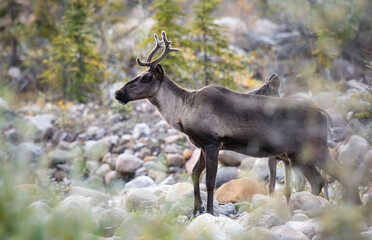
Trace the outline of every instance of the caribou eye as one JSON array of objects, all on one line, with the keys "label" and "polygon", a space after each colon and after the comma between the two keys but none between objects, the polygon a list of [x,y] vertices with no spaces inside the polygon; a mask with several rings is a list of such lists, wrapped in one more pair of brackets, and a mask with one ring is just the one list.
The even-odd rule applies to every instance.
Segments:
[{"label": "caribou eye", "polygon": [[152,78],[148,76],[144,76],[142,79],[143,82],[145,83],[149,83],[150,82]]}]

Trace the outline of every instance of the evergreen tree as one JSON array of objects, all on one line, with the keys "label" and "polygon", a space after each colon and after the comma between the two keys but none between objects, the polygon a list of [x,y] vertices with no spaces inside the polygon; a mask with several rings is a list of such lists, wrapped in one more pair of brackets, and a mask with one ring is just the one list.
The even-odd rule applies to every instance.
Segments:
[{"label": "evergreen tree", "polygon": [[194,74],[198,78],[204,79],[204,85],[208,85],[214,83],[230,87],[235,87],[234,78],[234,72],[244,69],[242,62],[229,48],[228,43],[219,26],[214,23],[213,11],[214,11],[221,0],[199,0],[198,4],[194,4],[193,11],[195,15],[192,25],[192,29],[196,37],[194,49],[197,51],[197,56],[193,64]]},{"label": "evergreen tree", "polygon": [[47,68],[41,76],[43,78],[49,82],[57,89],[61,89],[63,99],[68,99],[82,101],[86,101],[90,93],[97,94],[98,83],[102,81],[104,77],[104,70],[105,66],[101,63],[102,58],[98,53],[96,47],[96,43],[94,39],[95,34],[91,19],[92,11],[91,0],[71,0],[66,8],[67,9],[63,17],[61,29],[58,36],[53,39],[50,51],[50,58],[45,61]]},{"label": "evergreen tree", "polygon": [[19,51],[19,40],[22,34],[22,29],[24,28],[24,24],[20,21],[19,16],[23,8],[23,6],[15,0],[2,0],[0,3],[0,40],[2,49],[9,49],[10,51],[9,66],[20,66]]},{"label": "evergreen tree", "polygon": [[[182,10],[179,0],[155,0],[153,8],[155,14],[151,17],[157,22],[152,27],[149,36],[139,45],[142,46],[148,45],[150,50],[153,46],[154,42],[153,34],[156,33],[160,36],[161,31],[166,31],[168,37],[172,42],[172,46],[181,50],[180,52],[169,54],[167,56],[161,63],[169,76],[177,82],[181,82],[185,84],[189,83],[190,77],[188,67],[186,60],[189,49],[192,45],[189,36],[189,30],[182,24],[185,19],[185,14]],[[154,60],[162,51],[160,49],[158,55],[154,56]]]}]

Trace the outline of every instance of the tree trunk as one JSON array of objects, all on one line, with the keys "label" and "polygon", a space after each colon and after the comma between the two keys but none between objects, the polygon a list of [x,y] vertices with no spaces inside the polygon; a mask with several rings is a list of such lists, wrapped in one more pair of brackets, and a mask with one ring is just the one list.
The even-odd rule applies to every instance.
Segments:
[{"label": "tree trunk", "polygon": [[208,59],[207,54],[206,37],[205,27],[203,24],[203,34],[202,36],[203,40],[204,56],[204,68],[205,82],[205,86],[208,86],[209,85],[208,72],[207,65]]}]

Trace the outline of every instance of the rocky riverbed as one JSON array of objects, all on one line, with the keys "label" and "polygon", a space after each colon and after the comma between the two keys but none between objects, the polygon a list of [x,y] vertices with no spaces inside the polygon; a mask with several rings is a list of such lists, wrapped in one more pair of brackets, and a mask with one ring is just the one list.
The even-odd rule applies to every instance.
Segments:
[{"label": "rocky riverbed", "polygon": [[[359,183],[363,206],[359,207],[343,206],[340,185],[329,178],[330,201],[310,194],[308,184],[304,192],[296,192],[296,178],[294,182],[293,192],[288,206],[283,195],[283,167],[278,163],[276,195],[272,198],[267,196],[267,182],[268,176],[267,159],[258,159],[232,152],[224,151],[220,153],[214,205],[216,216],[208,214],[192,217],[193,199],[193,190],[190,173],[200,153],[184,136],[168,126],[147,101],[138,101],[126,108],[113,104],[31,103],[16,108],[1,100],[3,142],[0,153],[1,158],[9,167],[1,184],[9,183],[15,196],[27,196],[21,203],[30,210],[26,213],[41,229],[46,228],[48,236],[58,238],[63,234],[78,234],[78,239],[202,239],[206,237],[217,239],[372,239],[372,190],[371,186],[372,148],[365,139],[354,133],[340,113],[333,109],[348,101],[344,95],[336,96],[323,93],[314,97],[305,95],[321,106],[327,108],[335,124],[329,144],[339,162],[350,169],[353,177]],[[55,228],[60,224],[76,231],[64,232]],[[205,190],[205,175],[201,181],[201,189]],[[202,200],[206,204],[206,193],[202,190]],[[331,103],[324,103],[323,98],[334,99]],[[370,132],[371,123],[362,128]],[[13,179],[9,182],[5,176]]]}]

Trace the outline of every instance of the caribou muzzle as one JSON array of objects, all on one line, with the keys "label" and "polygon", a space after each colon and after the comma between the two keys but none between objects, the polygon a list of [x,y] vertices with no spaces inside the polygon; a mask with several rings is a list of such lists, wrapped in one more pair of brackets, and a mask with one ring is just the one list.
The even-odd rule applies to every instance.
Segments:
[{"label": "caribou muzzle", "polygon": [[120,89],[116,91],[115,94],[115,99],[120,103],[124,105],[129,102],[129,99],[128,94],[126,94],[125,90]]}]

